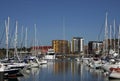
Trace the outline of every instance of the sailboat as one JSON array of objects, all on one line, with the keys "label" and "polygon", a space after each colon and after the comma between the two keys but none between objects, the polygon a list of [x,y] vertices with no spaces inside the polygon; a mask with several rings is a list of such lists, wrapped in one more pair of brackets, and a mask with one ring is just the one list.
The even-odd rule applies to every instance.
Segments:
[{"label": "sailboat", "polygon": [[[114,39],[114,50],[112,49],[110,49],[109,53],[108,50],[108,44],[107,46],[108,42],[108,35],[107,37],[108,33],[107,22],[107,13],[106,15],[105,28],[105,39],[106,37],[105,41],[105,45],[106,43],[105,48],[105,53],[108,53],[106,55],[108,56],[105,58],[108,58],[106,62],[101,66],[103,70],[108,72],[109,73],[108,76],[110,78],[114,78],[118,79],[119,78],[120,80],[120,60],[118,60],[115,58],[119,55],[116,53],[115,42],[115,36]],[[119,25],[119,29],[118,42],[120,38],[120,27]],[[114,36],[116,32],[115,31],[115,20],[114,23]],[[118,44],[118,51],[119,49],[119,42]],[[110,28],[111,30],[111,25]],[[111,39],[111,36],[110,37]]]},{"label": "sailboat", "polygon": [[[36,52],[36,24],[34,26],[35,27],[35,51],[34,51],[34,55],[27,57],[27,58],[25,58],[26,61],[29,61],[27,63],[30,64],[29,68],[39,67],[41,64],[46,64],[47,62],[46,60],[40,59],[37,57],[36,53],[38,53]],[[26,32],[27,32],[27,31]],[[27,33],[26,33],[27,34]],[[27,36],[26,37],[27,37]],[[27,39],[27,38],[26,39]]]},{"label": "sailboat", "polygon": [[[43,64],[47,64],[47,61],[41,58],[36,57],[36,59],[38,63],[38,64],[42,65]],[[36,41],[37,43],[36,38],[36,24],[34,25],[35,27],[35,56],[37,56],[36,53]]]},{"label": "sailboat", "polygon": [[19,70],[17,69],[11,68],[7,66],[2,63],[0,63],[0,73],[4,73],[4,75],[15,74],[19,72]]},{"label": "sailboat", "polygon": [[[118,60],[118,65],[115,65],[118,67],[111,67],[110,70],[111,71],[109,75],[109,79],[110,78],[120,79],[120,62]],[[119,30],[118,41],[119,41],[120,38],[120,27],[119,25]],[[119,42],[118,43],[118,47],[119,46]],[[117,49],[119,50],[119,48]],[[119,53],[119,51],[117,52]]]},{"label": "sailboat", "polygon": [[[30,65],[29,66],[28,68],[35,68],[40,66],[38,65],[40,65],[36,56],[28,56],[24,58],[24,62]],[[27,49],[27,27],[26,29],[25,42],[25,46]],[[36,29],[35,30],[36,32]],[[36,36],[36,33],[35,34]],[[35,36],[35,38],[36,38],[36,37]],[[35,39],[35,41],[36,41],[36,40]],[[36,52],[36,51],[35,50],[35,52]]]},{"label": "sailboat", "polygon": [[[14,56],[13,59],[8,59],[6,62],[2,62],[2,63],[4,66],[7,66],[7,68],[9,68],[10,71],[11,69],[17,69],[20,70],[29,66],[30,65],[22,62],[21,62],[21,59],[19,58],[18,52],[17,52],[17,34],[18,32],[17,32],[17,28],[18,28],[18,22],[16,20],[15,39],[14,39],[14,48],[16,49],[14,50]],[[6,36],[7,37],[7,44],[8,44],[8,34]],[[7,51],[7,58],[8,58],[8,51]],[[8,28],[8,26],[5,27]],[[9,31],[6,31],[6,33]],[[7,48],[8,49],[8,47]],[[8,29],[7,29],[8,30]],[[12,60],[12,61],[11,61]]]},{"label": "sailboat", "polygon": [[[5,75],[8,74],[6,75],[11,74],[15,74],[19,72],[19,69],[15,68],[13,68],[11,67],[11,63],[8,63],[9,59],[8,58],[8,41],[9,27],[9,20],[10,18],[8,16],[8,22],[5,21],[6,33],[6,58],[2,60],[1,59],[0,68],[0,72],[3,72]],[[7,63],[6,64],[6,62],[7,62]]]}]

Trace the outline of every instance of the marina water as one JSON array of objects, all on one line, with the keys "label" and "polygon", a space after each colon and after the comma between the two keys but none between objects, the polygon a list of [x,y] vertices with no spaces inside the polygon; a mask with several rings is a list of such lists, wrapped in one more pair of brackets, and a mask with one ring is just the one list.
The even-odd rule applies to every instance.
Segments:
[{"label": "marina water", "polygon": [[105,73],[101,72],[103,71],[99,69],[92,69],[84,64],[73,60],[58,60],[56,61],[50,61],[46,64],[42,65],[38,68],[33,68],[24,70],[22,73],[23,75],[15,77],[13,76],[14,77],[4,78],[2,75],[1,73],[0,79],[1,79],[0,81],[120,81],[118,80],[109,80],[107,76],[103,74]]}]

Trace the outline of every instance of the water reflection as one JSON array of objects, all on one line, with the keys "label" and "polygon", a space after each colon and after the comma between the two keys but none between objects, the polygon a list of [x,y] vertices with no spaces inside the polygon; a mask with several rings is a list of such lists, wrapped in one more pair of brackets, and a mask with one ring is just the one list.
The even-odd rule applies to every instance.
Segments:
[{"label": "water reflection", "polygon": [[111,79],[108,81],[120,81],[120,79]]},{"label": "water reflection", "polygon": [[23,78],[19,78],[19,81],[29,81],[27,80],[32,81],[38,81],[39,77],[40,68],[32,68],[28,69],[24,69],[22,72],[22,74],[25,76]]},{"label": "water reflection", "polygon": [[[24,69],[22,72],[22,73],[24,77],[10,78],[6,80],[4,78],[4,81],[120,81],[118,80],[110,80],[105,76],[103,74],[101,70],[92,69],[83,64],[79,63],[81,62],[72,61],[68,61],[64,60],[66,61],[51,61],[47,63],[49,64],[43,65],[39,68]],[[0,81],[3,81],[3,78],[0,77]]]},{"label": "water reflection", "polygon": [[19,81],[18,78],[9,78],[4,81]]},{"label": "water reflection", "polygon": [[3,81],[4,79],[3,73],[1,71],[0,73],[0,81]]},{"label": "water reflection", "polygon": [[83,64],[81,64],[81,81],[106,81],[102,72],[100,69],[96,70],[97,69],[92,69],[87,66]]},{"label": "water reflection", "polygon": [[[59,81],[57,80],[64,81],[73,81],[74,79],[78,79],[80,75],[80,64],[75,63],[70,61],[71,62],[67,61],[69,62],[64,61],[60,62],[62,61],[59,61],[55,62],[50,62],[47,64],[47,68],[41,68],[40,75],[38,76],[41,76],[40,79],[41,77],[41,81],[42,81],[42,80],[47,81],[51,79],[53,81],[57,81],[55,80]],[[48,78],[43,78],[46,76]],[[78,78],[75,78],[76,77]]]}]

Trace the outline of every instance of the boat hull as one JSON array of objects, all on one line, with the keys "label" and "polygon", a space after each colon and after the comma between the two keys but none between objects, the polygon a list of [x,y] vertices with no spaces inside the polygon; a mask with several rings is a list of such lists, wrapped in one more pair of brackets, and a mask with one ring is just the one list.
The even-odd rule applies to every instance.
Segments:
[{"label": "boat hull", "polygon": [[45,55],[44,59],[49,60],[55,59],[55,55]]},{"label": "boat hull", "polygon": [[109,74],[109,78],[116,79],[120,79],[120,72],[116,72],[114,71]]},{"label": "boat hull", "polygon": [[110,69],[111,68],[116,68],[120,67],[120,64],[104,64],[102,67],[103,70],[106,71],[111,72]]}]

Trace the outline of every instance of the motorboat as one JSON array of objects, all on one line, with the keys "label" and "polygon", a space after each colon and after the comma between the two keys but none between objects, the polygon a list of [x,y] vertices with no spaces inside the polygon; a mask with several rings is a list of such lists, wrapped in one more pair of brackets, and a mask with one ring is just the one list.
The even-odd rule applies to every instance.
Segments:
[{"label": "motorboat", "polygon": [[120,67],[116,67],[118,68],[110,68],[111,71],[109,75],[109,78],[120,79]]},{"label": "motorboat", "polygon": [[54,49],[48,49],[47,53],[44,57],[44,59],[49,60],[56,59],[56,55],[54,51]]},{"label": "motorboat", "polygon": [[41,59],[39,59],[39,61],[40,65],[47,64],[47,60]]},{"label": "motorboat", "polygon": [[96,69],[101,68],[102,64],[102,62],[100,58],[94,58],[90,61],[89,65],[91,68],[95,68]]},{"label": "motorboat", "polygon": [[116,68],[120,67],[120,62],[118,60],[118,62],[113,59],[110,59],[110,61],[105,63],[105,64],[100,67],[105,71],[111,72],[110,68]]},{"label": "motorboat", "polygon": [[19,72],[19,69],[13,69],[7,66],[2,63],[0,63],[0,72],[3,73],[5,74],[3,75],[15,74]]}]

